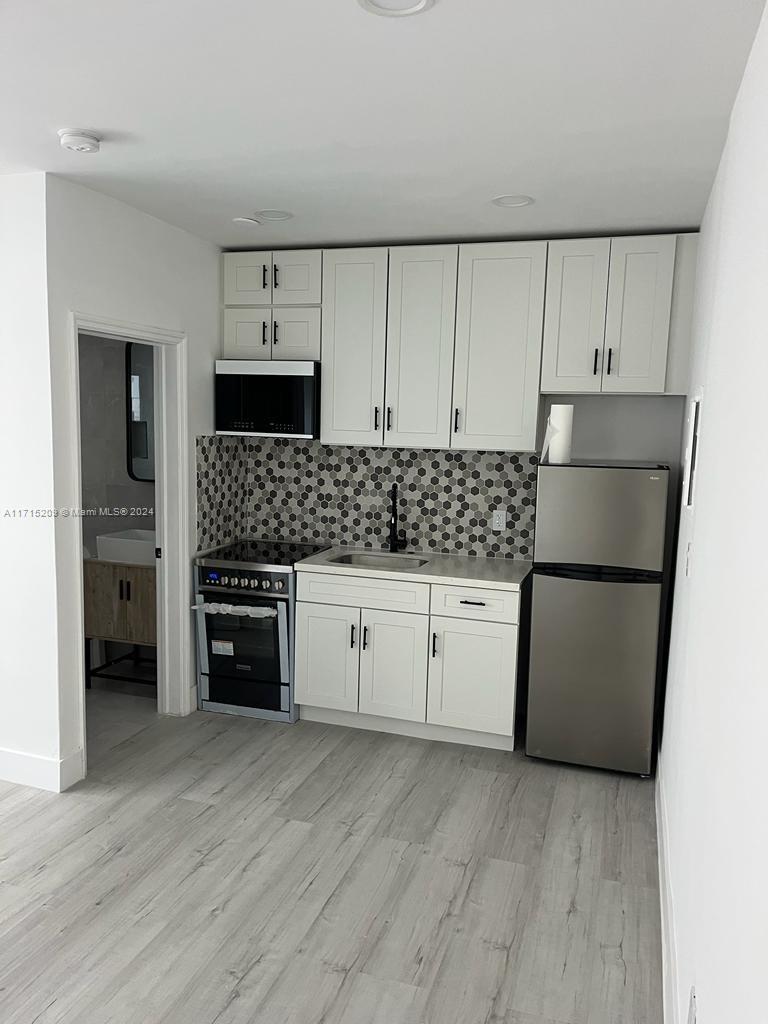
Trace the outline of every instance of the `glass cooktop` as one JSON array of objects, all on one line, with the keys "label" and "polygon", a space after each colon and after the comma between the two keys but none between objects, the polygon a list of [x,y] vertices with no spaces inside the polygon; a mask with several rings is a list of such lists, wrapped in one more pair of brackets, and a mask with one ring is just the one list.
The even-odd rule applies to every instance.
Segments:
[{"label": "glass cooktop", "polygon": [[328,548],[328,544],[305,543],[270,539],[251,538],[237,541],[207,553],[198,561],[202,564],[234,563],[281,567],[291,566],[303,559]]}]

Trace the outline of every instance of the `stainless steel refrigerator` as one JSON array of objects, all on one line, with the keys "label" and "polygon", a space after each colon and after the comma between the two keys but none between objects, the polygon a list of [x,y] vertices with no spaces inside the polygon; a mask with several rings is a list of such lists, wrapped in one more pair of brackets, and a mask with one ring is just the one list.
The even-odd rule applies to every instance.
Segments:
[{"label": "stainless steel refrigerator", "polygon": [[579,464],[539,466],[538,474],[532,594],[530,657],[526,752],[535,757],[642,774],[651,772],[656,684],[664,581],[663,576],[669,467],[652,464]]}]

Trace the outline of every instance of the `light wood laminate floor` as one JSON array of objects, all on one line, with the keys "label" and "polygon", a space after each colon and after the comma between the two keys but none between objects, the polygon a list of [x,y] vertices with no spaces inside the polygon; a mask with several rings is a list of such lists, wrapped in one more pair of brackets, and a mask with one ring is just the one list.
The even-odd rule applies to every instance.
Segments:
[{"label": "light wood laminate floor", "polygon": [[523,756],[306,723],[291,727],[199,712],[186,719],[159,718],[147,699],[94,691],[88,695],[90,773],[87,780],[61,796],[0,783],[0,1019],[3,1024],[489,1024],[661,1024],[659,912],[652,782],[530,761]]}]

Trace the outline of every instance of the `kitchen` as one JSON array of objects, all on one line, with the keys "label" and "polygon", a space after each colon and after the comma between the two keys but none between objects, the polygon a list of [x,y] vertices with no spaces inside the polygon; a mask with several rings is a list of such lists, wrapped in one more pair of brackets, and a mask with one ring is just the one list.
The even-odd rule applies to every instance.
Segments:
[{"label": "kitchen", "polygon": [[8,1024],[452,1024],[706,1024],[761,1019],[765,948],[763,769],[764,474],[760,473],[765,304],[766,28],[762,1],[566,6],[444,0],[295,0],[279,5],[169,3],[128,12],[9,0],[0,14],[8,103],[0,114],[0,268],[4,574],[0,686],[0,1014]]}]

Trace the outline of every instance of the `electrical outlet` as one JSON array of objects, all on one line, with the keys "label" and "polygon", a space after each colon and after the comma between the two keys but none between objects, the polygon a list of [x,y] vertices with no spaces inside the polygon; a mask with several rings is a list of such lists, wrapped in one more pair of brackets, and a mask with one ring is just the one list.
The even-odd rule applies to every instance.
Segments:
[{"label": "electrical outlet", "polygon": [[495,509],[492,514],[492,530],[497,533],[505,531],[507,527],[507,514],[506,509]]},{"label": "electrical outlet", "polygon": [[689,1007],[687,1022],[687,1024],[696,1024],[697,1018],[697,1010],[695,989],[692,985],[690,992]]}]

